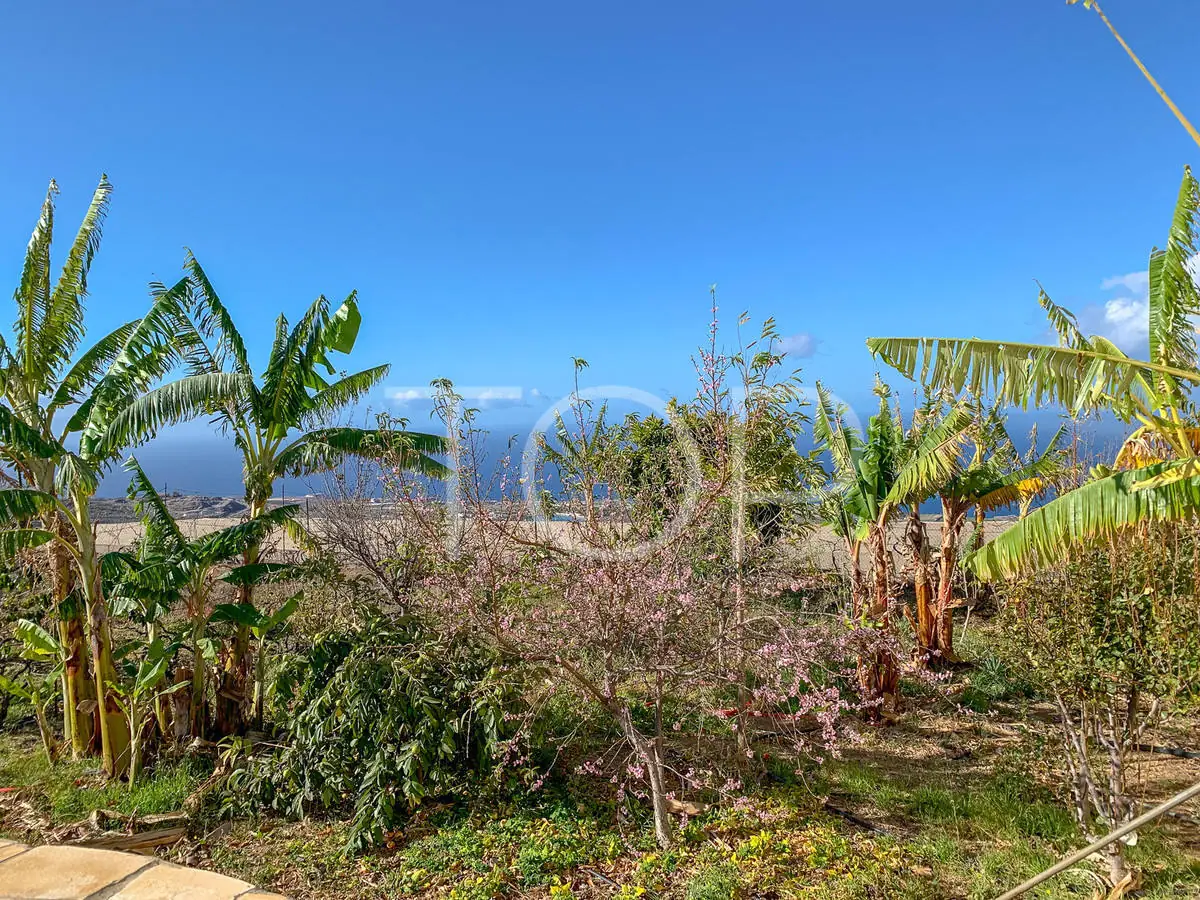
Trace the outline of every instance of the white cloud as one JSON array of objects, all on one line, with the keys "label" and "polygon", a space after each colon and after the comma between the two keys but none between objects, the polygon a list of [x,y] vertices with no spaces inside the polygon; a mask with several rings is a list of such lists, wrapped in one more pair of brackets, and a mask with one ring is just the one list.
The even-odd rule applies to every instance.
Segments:
[{"label": "white cloud", "polygon": [[[1148,349],[1149,317],[1149,279],[1148,270],[1107,277],[1101,282],[1100,289],[1119,291],[1119,295],[1100,306],[1087,307],[1079,315],[1081,328],[1086,333],[1099,334],[1111,340],[1124,351],[1133,355],[1144,357]],[[1189,260],[1188,268],[1195,280],[1200,272],[1200,254]]]},{"label": "white cloud", "polygon": [[781,350],[791,356],[802,358],[809,358],[814,356],[820,341],[810,333],[801,332],[781,339],[779,345]]},{"label": "white cloud", "polygon": [[1148,294],[1149,281],[1147,271],[1140,271],[1124,275],[1112,276],[1103,280],[1101,284],[1101,290],[1110,290],[1120,287],[1135,295],[1144,296]]},{"label": "white cloud", "polygon": [[1101,290],[1116,291],[1118,295],[1100,304],[1092,304],[1080,310],[1078,316],[1080,329],[1086,334],[1095,334],[1104,336],[1130,355],[1145,357],[1148,345],[1149,319],[1148,293],[1149,285],[1147,272],[1142,271],[1105,278],[1101,283]]},{"label": "white cloud", "polygon": [[1122,297],[1107,301],[1103,308],[1103,326],[1098,330],[1124,351],[1133,353],[1144,351],[1148,344],[1149,316],[1148,298],[1144,297]]},{"label": "white cloud", "polygon": [[[455,391],[462,397],[464,406],[480,409],[496,409],[528,406],[525,393],[520,386],[455,386]],[[404,387],[387,388],[385,395],[392,404],[400,408],[431,405],[433,392],[429,387]],[[542,396],[536,390],[529,392],[529,397]]]},{"label": "white cloud", "polygon": [[428,400],[432,396],[429,388],[396,387],[385,389],[385,397],[396,406],[405,407],[419,400]]}]

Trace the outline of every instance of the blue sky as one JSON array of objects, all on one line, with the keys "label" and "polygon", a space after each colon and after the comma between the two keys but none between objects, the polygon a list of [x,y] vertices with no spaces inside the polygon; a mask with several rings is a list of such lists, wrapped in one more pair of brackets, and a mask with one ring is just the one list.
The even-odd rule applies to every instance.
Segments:
[{"label": "blue sky", "polygon": [[[852,401],[868,395],[874,369],[862,341],[872,334],[936,333],[1035,339],[1044,331],[1033,278],[1094,326],[1137,336],[1138,279],[1150,247],[1164,237],[1182,168],[1197,150],[1093,14],[1055,0],[864,2],[418,3],[363,0],[240,3],[167,0],[105,4],[47,1],[6,7],[0,38],[0,110],[8,138],[1,143],[0,277],[15,285],[21,253],[49,177],[61,185],[60,223],[74,227],[101,170],[117,185],[104,245],[93,279],[90,315],[95,333],[144,309],[147,281],[177,278],[185,245],[193,248],[260,353],[280,309],[296,315],[318,292],[340,298],[357,287],[366,321],[354,363],[392,362],[395,387],[424,385],[434,377],[559,395],[569,388],[571,355],[589,359],[591,384],[616,383],[659,394],[691,390],[690,350],[705,336],[709,285],[716,282],[725,322],[746,308],[758,319],[770,315],[807,350],[806,379],[822,378]],[[1105,9],[1184,109],[1200,118],[1200,67],[1188,34],[1195,0],[1109,0]],[[536,417],[536,397],[529,408],[503,411],[511,419]]]}]

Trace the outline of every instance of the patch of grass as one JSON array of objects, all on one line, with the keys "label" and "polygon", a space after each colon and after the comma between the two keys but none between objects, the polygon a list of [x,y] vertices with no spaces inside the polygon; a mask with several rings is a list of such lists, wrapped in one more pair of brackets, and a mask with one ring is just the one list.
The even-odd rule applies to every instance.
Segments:
[{"label": "patch of grass", "polygon": [[[1023,842],[1017,842],[1000,848],[985,850],[973,856],[970,866],[964,870],[969,887],[968,896],[973,900],[987,900],[1000,894],[1052,865],[1057,859],[1057,855]],[[1065,897],[1074,896],[1074,892],[1068,892],[1071,886],[1080,886],[1080,879],[1088,876],[1078,874],[1067,877],[1063,883],[1054,883],[1031,892],[1028,897]],[[1090,890],[1081,894],[1085,897],[1090,895]],[[1093,878],[1090,885],[1095,888],[1096,884]]]},{"label": "patch of grass", "polygon": [[866,802],[886,811],[905,801],[909,793],[902,786],[887,778],[885,774],[862,763],[853,760],[827,766],[821,774],[839,794],[860,802]]},{"label": "patch of grass", "polygon": [[968,828],[981,834],[1017,838],[1035,837],[1061,844],[1076,835],[1075,824],[1068,812],[1040,792],[1011,776],[1001,776],[990,780],[971,791],[955,790],[925,786],[915,787],[900,806],[903,811],[914,819],[925,824]]},{"label": "patch of grass", "polygon": [[127,784],[104,779],[95,760],[75,761],[63,760],[52,767],[32,742],[13,736],[0,742],[0,786],[28,788],[33,796],[35,804],[44,810],[55,824],[75,822],[85,818],[95,809],[107,809],[122,813],[143,815],[177,811],[199,783],[209,774],[210,768],[205,762],[192,759],[175,762],[160,761],[131,789]]},{"label": "patch of grass", "polygon": [[736,867],[730,863],[720,863],[701,869],[688,880],[685,890],[685,900],[727,900],[738,896],[740,889],[740,881]]},{"label": "patch of grass", "polygon": [[186,760],[179,762],[159,763],[148,776],[132,787],[119,782],[105,782],[77,787],[64,785],[62,779],[55,779],[50,785],[51,812],[55,820],[75,820],[84,817],[96,808],[110,809],[127,814],[149,814],[179,811],[186,799],[205,776],[207,767],[196,761]]}]

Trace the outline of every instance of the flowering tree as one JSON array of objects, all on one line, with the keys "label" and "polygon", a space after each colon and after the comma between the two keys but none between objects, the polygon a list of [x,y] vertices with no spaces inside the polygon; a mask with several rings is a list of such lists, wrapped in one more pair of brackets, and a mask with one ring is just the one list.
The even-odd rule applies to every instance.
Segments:
[{"label": "flowering tree", "polygon": [[[480,433],[448,383],[440,383],[435,410],[447,424],[457,475],[436,501],[418,475],[384,457],[385,493],[396,504],[407,535],[419,534],[430,569],[415,595],[432,620],[469,631],[512,660],[538,670],[551,684],[602,710],[619,732],[627,759],[624,773],[649,795],[657,839],[664,847],[673,841],[674,817],[692,808],[677,795],[736,786],[761,761],[760,742],[767,737],[799,754],[821,756],[836,749],[842,712],[856,704],[850,637],[832,623],[803,620],[771,603],[762,539],[748,541],[747,499],[732,434],[752,420],[760,395],[739,409],[720,382],[728,368],[772,367],[774,359],[743,353],[707,357],[709,405],[675,406],[667,415],[675,440],[665,443],[678,471],[687,472],[686,487],[658,497],[656,515],[638,516],[636,491],[624,497],[633,430],[612,425],[576,391],[569,410],[556,418],[555,446],[532,447],[521,477],[513,477],[511,459],[485,460]],[[684,737],[701,728],[727,736],[725,757],[684,764]],[[560,460],[556,507],[573,511],[567,523],[543,518],[546,458]],[[745,448],[781,444],[755,440],[759,433],[743,431]],[[665,445],[655,428],[658,454]]]}]

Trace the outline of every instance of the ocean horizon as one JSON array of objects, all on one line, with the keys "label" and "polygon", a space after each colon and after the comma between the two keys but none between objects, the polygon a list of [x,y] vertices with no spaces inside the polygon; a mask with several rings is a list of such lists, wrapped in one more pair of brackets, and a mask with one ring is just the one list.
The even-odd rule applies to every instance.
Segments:
[{"label": "ocean horizon", "polygon": [[[244,495],[241,455],[231,440],[216,433],[170,430],[128,454],[137,458],[159,492],[201,496],[240,498]],[[1019,451],[1026,452],[1030,427],[1036,422],[1039,430],[1038,445],[1043,447],[1062,421],[1060,414],[1050,410],[1030,411],[1011,410],[1009,414],[1009,431]],[[483,445],[484,456],[493,463],[508,453],[518,457],[533,431],[530,423],[494,425],[487,430]],[[1110,417],[1087,422],[1082,430],[1085,455],[1112,457],[1129,429],[1122,423]],[[275,496],[281,498],[326,494],[326,475],[319,474],[306,478],[282,478],[277,481]],[[103,498],[123,497],[127,491],[129,477],[118,462],[103,476],[97,495]],[[812,449],[811,434],[806,432],[797,446],[806,453]],[[858,412],[864,425],[870,414]]]}]

